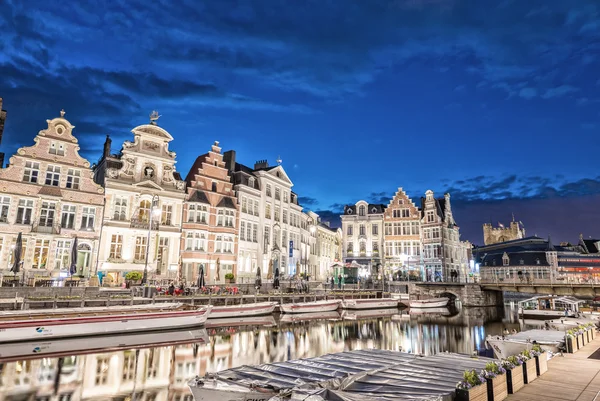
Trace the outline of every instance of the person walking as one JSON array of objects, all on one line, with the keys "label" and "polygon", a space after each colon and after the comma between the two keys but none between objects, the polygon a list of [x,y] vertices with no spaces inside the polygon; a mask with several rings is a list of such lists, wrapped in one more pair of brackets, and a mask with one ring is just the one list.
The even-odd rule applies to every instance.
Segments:
[{"label": "person walking", "polygon": [[333,290],[335,285],[335,281],[334,276],[331,276],[330,285],[331,290]]},{"label": "person walking", "polygon": [[340,289],[341,291],[342,287],[342,278],[341,274],[339,275],[338,276],[338,289]]}]

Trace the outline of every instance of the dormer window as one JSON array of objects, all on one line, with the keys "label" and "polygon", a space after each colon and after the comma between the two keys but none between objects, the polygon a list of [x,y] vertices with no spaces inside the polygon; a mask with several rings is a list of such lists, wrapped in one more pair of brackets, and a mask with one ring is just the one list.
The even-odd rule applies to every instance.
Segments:
[{"label": "dormer window", "polygon": [[60,156],[64,156],[65,152],[64,148],[64,144],[63,144],[59,142],[53,142],[50,144],[49,153],[52,154]]},{"label": "dormer window", "polygon": [[510,260],[510,259],[507,253],[504,253],[503,257],[502,258],[504,267],[505,266],[509,266]]},{"label": "dormer window", "polygon": [[401,200],[398,200],[398,205],[403,205],[404,201],[403,203],[403,199],[399,199]]},{"label": "dormer window", "polygon": [[365,216],[366,212],[366,209],[364,205],[361,205],[359,208],[359,216]]},{"label": "dormer window", "polygon": [[254,177],[249,177],[248,180],[248,184],[250,187],[254,187],[255,183],[255,181]]},{"label": "dormer window", "polygon": [[536,264],[539,265],[541,264],[541,262],[539,258],[536,258]]},{"label": "dormer window", "polygon": [[524,260],[522,259],[520,259],[519,262],[520,265],[524,265]]}]

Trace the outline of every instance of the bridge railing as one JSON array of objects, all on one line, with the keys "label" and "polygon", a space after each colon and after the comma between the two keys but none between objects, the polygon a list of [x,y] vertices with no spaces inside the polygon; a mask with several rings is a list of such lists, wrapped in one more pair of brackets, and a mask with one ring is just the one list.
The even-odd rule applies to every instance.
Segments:
[{"label": "bridge railing", "polygon": [[600,286],[600,280],[596,278],[568,277],[561,276],[557,277],[547,277],[543,278],[529,277],[525,275],[520,276],[515,276],[506,277],[498,276],[482,276],[479,283],[483,285],[487,284],[491,285],[508,286],[526,286],[530,285],[535,286],[563,286],[580,287],[584,286],[595,287]]}]

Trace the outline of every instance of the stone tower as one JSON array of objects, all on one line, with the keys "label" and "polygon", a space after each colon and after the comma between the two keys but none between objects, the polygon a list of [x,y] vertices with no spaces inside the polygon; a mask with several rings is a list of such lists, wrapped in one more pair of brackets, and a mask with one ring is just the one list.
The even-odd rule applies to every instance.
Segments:
[{"label": "stone tower", "polygon": [[525,238],[525,230],[522,223],[515,221],[514,216],[509,227],[506,227],[499,222],[499,227],[493,227],[491,223],[487,223],[483,225],[484,244],[488,245]]}]

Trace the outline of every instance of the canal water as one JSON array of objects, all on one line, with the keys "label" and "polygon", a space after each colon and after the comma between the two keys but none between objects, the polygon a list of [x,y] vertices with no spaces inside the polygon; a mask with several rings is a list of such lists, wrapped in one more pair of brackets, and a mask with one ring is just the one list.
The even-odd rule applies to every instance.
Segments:
[{"label": "canal water", "polygon": [[0,401],[69,401],[74,400],[155,401],[193,401],[186,384],[191,377],[243,365],[275,362],[358,349],[375,348],[413,352],[427,355],[445,351],[469,354],[483,348],[486,334],[499,335],[504,329],[523,328],[513,310],[506,308],[465,308],[461,310],[437,311],[433,313],[417,314],[397,310],[350,313],[331,313],[321,317],[288,315],[251,318],[239,325],[239,319],[210,321],[205,329],[192,331],[177,331],[141,336],[118,336],[95,339],[53,341],[45,343],[27,343],[9,347],[0,346]]}]

